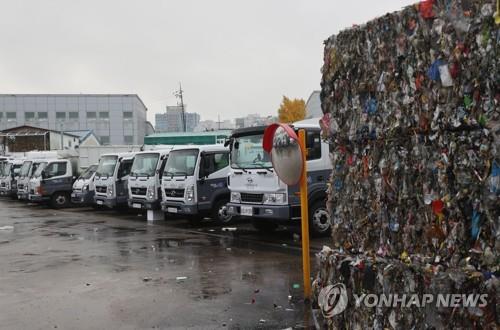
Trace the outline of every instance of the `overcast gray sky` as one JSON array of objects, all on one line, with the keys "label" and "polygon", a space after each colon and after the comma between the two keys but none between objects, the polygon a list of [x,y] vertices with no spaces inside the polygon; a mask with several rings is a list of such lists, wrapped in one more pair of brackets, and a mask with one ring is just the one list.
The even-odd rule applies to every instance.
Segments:
[{"label": "overcast gray sky", "polygon": [[173,93],[182,81],[188,111],[200,112],[202,119],[233,118],[251,113],[276,114],[282,95],[307,99],[312,90],[319,89],[324,39],[353,24],[360,23],[415,2],[406,0],[323,0],[319,1],[295,0],[177,0],[0,0],[0,93],[137,93],[149,109],[148,119],[154,121],[154,113],[164,111],[165,105],[177,104]]}]

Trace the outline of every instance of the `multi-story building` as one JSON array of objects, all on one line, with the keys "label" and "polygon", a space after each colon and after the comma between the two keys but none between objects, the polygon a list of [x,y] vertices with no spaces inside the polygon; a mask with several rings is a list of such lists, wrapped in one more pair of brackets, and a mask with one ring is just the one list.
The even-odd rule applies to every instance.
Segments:
[{"label": "multi-story building", "polygon": [[167,122],[167,117],[166,113],[157,113],[159,114],[155,114],[155,132],[159,133],[160,132],[167,132],[168,127]]},{"label": "multi-story building", "polygon": [[137,94],[0,94],[0,130],[26,125],[58,131],[92,130],[99,138],[101,144],[125,145],[134,144],[142,144],[147,131],[150,131],[151,124],[147,122],[146,116],[147,108]]},{"label": "multi-story building", "polygon": [[[157,131],[164,132],[183,132],[184,130],[183,111],[182,106],[178,105],[176,106],[167,106],[166,110],[166,114],[160,114],[155,118],[160,118],[160,126],[156,122]],[[185,112],[186,128],[186,132],[193,132],[195,127],[197,126],[200,120],[200,115],[197,113],[191,113]],[[184,105],[184,112],[186,109],[186,105]],[[160,131],[159,128],[163,128]]]}]

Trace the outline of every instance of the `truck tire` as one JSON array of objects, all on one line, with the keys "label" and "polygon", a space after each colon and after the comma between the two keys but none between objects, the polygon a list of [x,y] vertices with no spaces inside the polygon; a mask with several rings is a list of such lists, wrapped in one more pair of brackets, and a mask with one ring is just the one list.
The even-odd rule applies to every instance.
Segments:
[{"label": "truck tire", "polygon": [[52,195],[50,204],[52,208],[58,209],[62,208],[66,208],[70,206],[70,197],[68,193],[64,192],[57,192]]},{"label": "truck tire", "polygon": [[215,204],[212,210],[211,218],[221,225],[227,225],[233,222],[233,216],[227,213],[227,209],[226,205],[230,201],[226,199],[219,199]]},{"label": "truck tire", "polygon": [[313,202],[309,209],[309,229],[311,236],[315,237],[326,236],[330,234],[331,229],[330,214],[329,214],[324,201],[318,200]]},{"label": "truck tire", "polygon": [[252,223],[253,227],[262,233],[271,233],[275,231],[277,229],[278,225],[268,220],[253,220]]}]

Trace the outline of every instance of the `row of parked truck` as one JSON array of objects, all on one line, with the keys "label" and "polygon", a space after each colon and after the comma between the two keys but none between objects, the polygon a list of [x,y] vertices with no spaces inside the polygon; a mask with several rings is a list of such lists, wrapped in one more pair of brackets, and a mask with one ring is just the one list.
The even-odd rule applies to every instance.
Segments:
[{"label": "row of parked truck", "polygon": [[[226,226],[237,217],[250,217],[256,229],[269,231],[281,224],[292,225],[300,223],[300,203],[297,186],[288,186],[278,178],[272,167],[270,156],[262,149],[262,140],[265,127],[235,129],[224,145],[203,145],[157,146],[145,151],[122,153],[109,153],[101,155],[98,164],[90,165],[80,173],[78,157],[68,152],[35,152],[23,158],[0,158],[0,195],[9,196],[36,203],[48,203],[55,208],[67,207],[73,204],[100,207],[164,211],[167,219],[171,215],[179,215],[192,221],[209,217]],[[313,234],[321,235],[330,232],[330,218],[325,205],[327,182],[331,172],[328,145],[321,140],[319,125],[312,120],[295,123],[294,129],[305,128],[306,132],[310,229]]]}]

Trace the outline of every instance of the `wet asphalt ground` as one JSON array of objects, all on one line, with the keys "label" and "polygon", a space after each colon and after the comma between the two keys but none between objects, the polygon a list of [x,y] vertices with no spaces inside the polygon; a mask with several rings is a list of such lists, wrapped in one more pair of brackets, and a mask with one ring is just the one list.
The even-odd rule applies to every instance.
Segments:
[{"label": "wet asphalt ground", "polygon": [[[302,264],[299,238],[296,229],[280,230],[273,234],[261,235],[247,222],[241,221],[230,227],[237,227],[236,231],[224,231],[209,220],[193,225],[181,219],[147,223],[145,215],[87,208],[59,210],[2,198],[0,202],[0,329],[9,329],[259,329],[314,328],[314,323],[310,308],[302,302]],[[327,238],[311,240],[312,254],[331,241]],[[315,260],[312,256],[312,274],[315,274]]]}]

